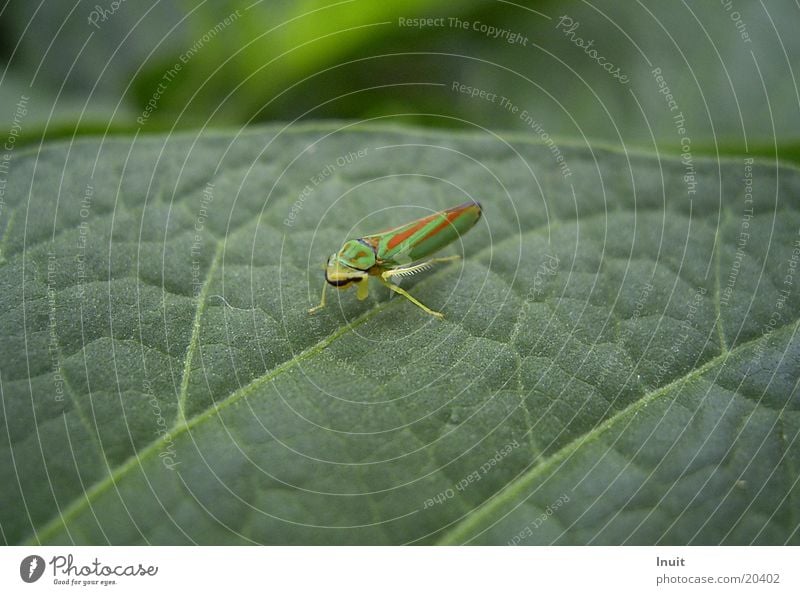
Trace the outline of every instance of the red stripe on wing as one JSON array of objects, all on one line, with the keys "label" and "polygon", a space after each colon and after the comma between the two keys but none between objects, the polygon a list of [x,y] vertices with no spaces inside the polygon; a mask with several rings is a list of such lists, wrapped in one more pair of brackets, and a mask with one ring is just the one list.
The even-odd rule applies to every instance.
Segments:
[{"label": "red stripe on wing", "polygon": [[425,227],[432,220],[440,214],[436,212],[436,214],[423,218],[407,229],[398,233],[391,238],[387,244],[387,249],[392,250],[399,244],[406,240],[421,229]]},{"label": "red stripe on wing", "polygon": [[463,209],[458,210],[450,211],[445,212],[445,219],[438,225],[432,230],[417,242],[420,243],[435,235],[453,223],[462,213]]}]

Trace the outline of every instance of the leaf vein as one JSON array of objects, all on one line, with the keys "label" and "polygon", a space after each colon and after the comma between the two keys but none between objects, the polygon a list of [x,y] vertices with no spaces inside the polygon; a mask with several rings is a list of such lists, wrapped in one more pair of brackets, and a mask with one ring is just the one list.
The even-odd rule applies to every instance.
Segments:
[{"label": "leaf vein", "polygon": [[199,341],[202,317],[206,306],[209,289],[224,252],[224,242],[218,241],[213,259],[210,265],[198,296],[196,309],[192,327],[192,332],[186,353],[183,373],[182,374],[175,427],[185,423],[186,403],[191,367]]},{"label": "leaf vein", "polygon": [[[464,520],[455,521],[453,528],[446,533],[439,541],[439,545],[455,545],[463,542],[474,528],[479,527],[485,518],[493,518],[492,513],[498,508],[513,501],[520,493],[546,469],[568,457],[585,444],[598,438],[613,427],[616,423],[654,401],[674,388],[685,385],[689,381],[699,378],[717,365],[722,364],[730,357],[763,339],[768,335],[760,335],[750,340],[739,344],[728,352],[718,355],[700,366],[675,379],[668,384],[646,394],[640,399],[614,414],[585,434],[571,441],[534,467],[522,472],[501,490],[482,504],[477,510]],[[791,323],[772,330],[773,333],[782,332],[793,324]],[[795,329],[800,325],[799,321],[794,323]]]}]

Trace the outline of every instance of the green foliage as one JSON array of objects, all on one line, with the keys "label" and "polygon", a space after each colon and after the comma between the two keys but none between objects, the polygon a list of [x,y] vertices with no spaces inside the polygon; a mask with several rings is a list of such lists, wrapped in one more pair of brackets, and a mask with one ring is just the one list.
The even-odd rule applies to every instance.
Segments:
[{"label": "green foliage", "polygon": [[[652,1],[633,4],[608,0],[587,3],[533,2],[530,7],[508,2],[461,1],[457,5],[441,0],[351,0],[274,0],[258,3],[245,0],[127,2],[95,27],[86,22],[95,5],[49,2],[47,11],[38,11],[35,3],[13,2],[3,16],[11,47],[21,40],[10,66],[21,80],[34,84],[31,92],[46,108],[26,129],[26,140],[100,131],[143,132],[279,120],[371,117],[397,113],[436,114],[435,118],[416,115],[416,124],[441,127],[482,126],[535,134],[519,114],[526,109],[550,136],[601,139],[622,148],[636,147],[675,153],[683,144],[672,117],[682,111],[693,153],[712,155],[749,153],[799,162],[800,101],[792,65],[800,52],[795,0],[729,3],[711,2],[679,4]],[[519,110],[516,114],[494,103],[451,90],[454,81],[507,97]],[[630,78],[627,84],[619,83],[576,43],[586,43]],[[658,67],[677,103],[677,111],[670,111],[652,73]],[[442,25],[417,27],[398,24],[408,18],[442,18]],[[525,38],[524,44],[481,32],[480,25]],[[51,106],[57,116],[70,113],[79,121],[60,120],[43,130]],[[160,95],[145,125],[135,121],[155,95]],[[578,27],[568,34],[556,25],[564,14]],[[182,67],[160,93],[164,77],[177,63]],[[469,26],[450,25],[453,17]],[[22,35],[29,26],[39,33]]]},{"label": "green foliage", "polygon": [[[695,161],[698,193],[688,196],[681,159],[557,143],[572,174],[563,178],[550,148],[517,135],[504,141],[488,136],[314,124],[290,129],[256,128],[237,134],[84,140],[12,155],[2,218],[0,389],[5,440],[0,443],[0,526],[5,543],[175,544],[322,543],[798,544],[798,460],[800,348],[795,247],[798,240],[800,173],[792,168],[753,164],[754,216],[747,219],[743,160]],[[334,292],[324,313],[310,317],[305,310],[319,299],[323,259],[344,240],[471,198],[482,201],[486,217],[462,241],[464,260],[415,278],[406,286],[426,304],[446,314],[442,322],[380,289],[360,303],[352,292]],[[336,158],[361,151],[367,154],[338,166]]]}]

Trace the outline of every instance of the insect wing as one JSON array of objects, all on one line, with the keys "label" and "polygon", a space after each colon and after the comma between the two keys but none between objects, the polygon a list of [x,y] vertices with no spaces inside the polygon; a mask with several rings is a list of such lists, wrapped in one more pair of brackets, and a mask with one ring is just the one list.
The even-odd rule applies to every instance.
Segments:
[{"label": "insect wing", "polygon": [[379,260],[398,260],[415,261],[424,258],[451,243],[474,226],[481,216],[481,207],[479,203],[470,201],[372,236],[361,238],[375,247]]}]

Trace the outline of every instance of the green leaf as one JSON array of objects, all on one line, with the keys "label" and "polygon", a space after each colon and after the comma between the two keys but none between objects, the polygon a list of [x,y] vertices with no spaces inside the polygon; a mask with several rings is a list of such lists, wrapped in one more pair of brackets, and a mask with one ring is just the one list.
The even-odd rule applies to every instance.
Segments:
[{"label": "green leaf", "polygon": [[[324,543],[798,544],[800,366],[798,249],[800,174],[793,168],[741,158],[693,161],[694,181],[680,159],[569,144],[536,144],[527,137],[440,133],[372,126],[314,124],[231,133],[84,140],[11,155],[2,211],[0,382],[4,436],[0,449],[0,526],[5,543],[183,544]],[[382,229],[471,198],[482,201],[486,217],[447,253],[463,253],[464,260],[409,279],[404,286],[424,303],[446,314],[442,322],[380,288],[360,303],[352,291],[331,292],[327,309],[312,317],[306,311],[319,300],[324,259],[346,239]]]}]

